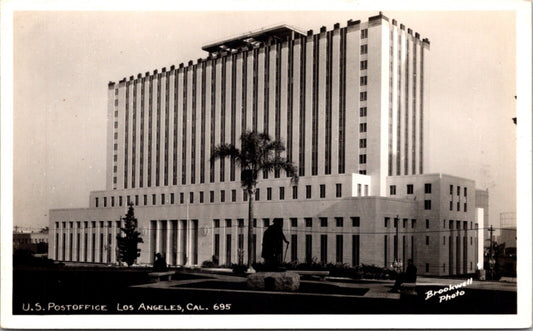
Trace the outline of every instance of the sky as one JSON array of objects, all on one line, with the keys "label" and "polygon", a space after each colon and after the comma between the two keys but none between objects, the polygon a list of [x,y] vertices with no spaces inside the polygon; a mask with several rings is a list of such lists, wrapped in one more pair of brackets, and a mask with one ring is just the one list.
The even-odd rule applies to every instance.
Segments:
[{"label": "sky", "polygon": [[[13,19],[13,93],[13,177],[13,225],[30,228],[48,226],[48,209],[89,207],[89,191],[105,189],[107,90],[108,82],[201,58],[208,54],[200,49],[205,44],[277,24],[288,24],[305,31],[325,26],[330,30],[337,21],[344,27],[349,19],[365,21],[378,11],[341,11],[195,12],[79,12],[37,11],[15,12]],[[403,24],[431,41],[429,80],[430,98],[428,143],[431,160],[427,167],[430,173],[442,173],[474,179],[478,189],[489,189],[489,222],[499,227],[499,213],[516,211],[516,127],[511,120],[516,114],[516,26],[515,13],[511,11],[437,11],[433,12],[391,11],[384,9],[382,14]]]}]

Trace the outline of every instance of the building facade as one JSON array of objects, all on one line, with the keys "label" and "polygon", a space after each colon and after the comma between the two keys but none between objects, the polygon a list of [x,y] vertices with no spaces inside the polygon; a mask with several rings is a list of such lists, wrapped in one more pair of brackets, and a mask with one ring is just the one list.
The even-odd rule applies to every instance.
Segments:
[{"label": "building facade", "polygon": [[[133,204],[143,238],[139,263],[152,263],[155,253],[162,253],[170,265],[198,265],[209,259],[225,265],[247,261],[245,221],[247,214],[247,197],[240,185],[240,170],[230,159],[209,162],[212,149],[222,143],[240,144],[239,137],[246,129],[264,132],[286,144],[285,157],[297,166],[300,179],[298,186],[291,186],[288,177],[281,171],[261,175],[256,195],[253,258],[260,261],[262,232],[275,219],[283,219],[285,234],[291,243],[285,261],[389,265],[413,258],[420,271],[429,274],[453,274],[473,272],[477,261],[474,227],[476,222],[475,183],[469,180],[438,174],[425,174],[429,153],[424,138],[428,123],[428,89],[429,41],[380,13],[364,22],[349,20],[344,28],[336,23],[331,31],[322,26],[318,33],[303,33],[285,24],[204,46],[207,58],[128,77],[108,84],[107,170],[105,190],[90,192],[89,208],[50,211],[50,256],[59,260],[104,263],[116,263],[116,237],[127,205]],[[462,194],[444,194],[448,187]]]}]

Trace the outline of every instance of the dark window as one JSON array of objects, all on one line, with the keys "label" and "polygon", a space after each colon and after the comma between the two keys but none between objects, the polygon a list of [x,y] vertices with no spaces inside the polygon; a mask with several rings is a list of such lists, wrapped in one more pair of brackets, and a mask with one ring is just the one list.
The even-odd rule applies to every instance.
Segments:
[{"label": "dark window", "polygon": [[396,195],[396,185],[390,185],[390,195]]},{"label": "dark window", "polygon": [[425,272],[429,272],[429,263],[426,263],[425,266]]},{"label": "dark window", "polygon": [[99,206],[99,200],[97,196],[95,199],[95,207],[98,208]]},{"label": "dark window", "polygon": [[385,217],[384,220],[384,227],[388,227],[389,225],[390,218],[389,217]]},{"label": "dark window", "polygon": [[453,185],[450,185],[450,195],[453,195]]},{"label": "dark window", "polygon": [[180,192],[180,204],[183,204],[184,202],[184,193],[182,192]]},{"label": "dark window", "polygon": [[464,203],[464,212],[467,212],[467,203]]},{"label": "dark window", "polygon": [[297,218],[292,218],[290,219],[291,225],[291,227],[297,227]]},{"label": "dark window", "polygon": [[366,154],[360,154],[359,157],[359,163],[362,164],[366,164]]},{"label": "dark window", "polygon": [[279,198],[280,200],[284,200],[284,187],[280,187],[279,190]]},{"label": "dark window", "polygon": [[232,221],[231,219],[227,219],[225,220],[226,224],[226,228],[231,228],[232,226]]},{"label": "dark window", "polygon": [[269,187],[267,189],[267,200],[270,200],[268,201],[272,200],[272,189],[273,188]]},{"label": "dark window", "polygon": [[327,227],[328,225],[328,219],[324,217],[321,217],[320,219],[320,223],[321,227]]},{"label": "dark window", "polygon": [[359,265],[359,261],[360,241],[359,235],[352,235],[352,265],[356,266]]},{"label": "dark window", "polygon": [[258,187],[255,192],[255,200],[258,201],[260,200],[260,190]]},{"label": "dark window", "polygon": [[248,194],[246,190],[243,190],[243,201],[248,201]]},{"label": "dark window", "polygon": [[327,235],[321,235],[320,238],[320,254],[321,260],[320,258],[321,263],[326,264],[327,262]]},{"label": "dark window", "polygon": [[238,227],[240,228],[244,228],[244,219],[238,219]]},{"label": "dark window", "polygon": [[461,187],[459,186],[457,186],[457,195],[460,196]]},{"label": "dark window", "polygon": [[174,204],[175,202],[175,194],[173,193],[172,192],[170,196],[171,198],[171,202],[169,203]]},{"label": "dark window", "polygon": [[342,197],[342,185],[341,183],[337,183],[336,186],[336,197]]},{"label": "dark window", "polygon": [[293,186],[292,189],[292,197],[293,199],[297,199],[298,197],[298,188],[297,186]]},{"label": "dark window", "polygon": [[429,229],[429,219],[427,219],[425,220],[426,224],[426,229]]},{"label": "dark window", "polygon": [[308,227],[312,227],[312,218],[305,218],[305,226]]},{"label": "dark window", "polygon": [[269,227],[270,223],[270,220],[267,218],[263,218],[263,227]]},{"label": "dark window", "polygon": [[306,235],[305,246],[305,259],[306,263],[308,263],[312,262],[312,235]]},{"label": "dark window", "polygon": [[362,60],[364,61],[360,61],[360,70],[366,70],[367,68],[367,60]]},{"label": "dark window", "polygon": [[405,219],[404,217],[403,222],[402,228],[403,226],[403,228],[407,228],[408,224],[408,219]]},{"label": "dark window", "polygon": [[367,115],[367,107],[360,107],[360,117],[366,117]]},{"label": "dark window", "polygon": [[213,203],[214,201],[214,191],[210,191],[210,203]]},{"label": "dark window", "polygon": [[311,198],[311,185],[306,185],[306,198],[309,199]]},{"label": "dark window", "polygon": [[367,132],[367,123],[360,123],[360,132],[362,133]]},{"label": "dark window", "polygon": [[413,219],[411,220],[412,222],[411,228],[415,228],[416,226],[416,219]]},{"label": "dark window", "polygon": [[165,194],[161,194],[161,204],[164,205],[165,203]]},{"label": "dark window", "polygon": [[343,227],[343,218],[341,217],[337,217],[335,218],[336,222],[336,226],[339,227]]},{"label": "dark window", "polygon": [[431,200],[425,200],[424,203],[424,209],[427,210],[431,210]]},{"label": "dark window", "polygon": [[338,263],[342,263],[343,261],[343,235],[336,235],[336,262]]},{"label": "dark window", "polygon": [[449,203],[449,207],[450,211],[453,211],[453,201],[450,201]]},{"label": "dark window", "polygon": [[408,184],[407,187],[407,194],[412,194],[414,193],[413,184]]},{"label": "dark window", "polygon": [[[152,194],[152,205],[156,205],[156,194]],[[128,202],[129,204],[129,201]]]},{"label": "dark window", "polygon": [[225,202],[225,190],[221,190],[220,193],[220,200],[221,202]]},{"label": "dark window", "polygon": [[199,202],[202,203],[204,202],[204,193],[205,192],[201,191],[199,193]]},{"label": "dark window", "polygon": [[292,234],[291,237],[291,261],[296,261],[298,260],[297,255],[297,245],[298,243],[296,234]]},{"label": "dark window", "polygon": [[234,189],[232,190],[231,191],[231,200],[232,202],[236,202],[236,190]]},{"label": "dark window", "polygon": [[326,196],[326,188],[325,184],[321,184],[320,187],[320,198],[325,198]]},{"label": "dark window", "polygon": [[467,189],[468,188],[464,187],[464,196],[467,197]]},{"label": "dark window", "polygon": [[431,184],[425,184],[425,194],[431,194]]},{"label": "dark window", "polygon": [[457,205],[457,211],[460,211],[460,203],[458,200]]},{"label": "dark window", "polygon": [[220,226],[220,220],[218,219],[214,219],[213,224],[214,222],[214,228],[219,228]]},{"label": "dark window", "polygon": [[[360,101],[366,101],[367,99],[367,93],[365,90],[364,92],[360,92]],[[366,62],[365,60],[364,62]]]},{"label": "dark window", "polygon": [[359,148],[366,148],[367,146],[367,140],[365,139],[360,139],[359,142]]},{"label": "dark window", "polygon": [[194,203],[194,192],[190,192],[189,196],[190,194],[190,203]]},{"label": "dark window", "polygon": [[429,236],[426,236],[425,242],[427,246],[428,244],[429,246]]},{"label": "dark window", "polygon": [[352,222],[352,226],[355,227],[359,227],[360,225],[360,217],[351,217]]}]

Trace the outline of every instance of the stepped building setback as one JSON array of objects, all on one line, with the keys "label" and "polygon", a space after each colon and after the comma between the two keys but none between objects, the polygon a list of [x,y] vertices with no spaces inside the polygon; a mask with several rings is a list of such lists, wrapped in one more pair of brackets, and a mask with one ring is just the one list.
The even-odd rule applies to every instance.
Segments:
[{"label": "stepped building setback", "polygon": [[478,209],[488,207],[476,205],[475,181],[446,175],[428,173],[427,167],[430,148],[427,143],[429,104],[429,40],[380,13],[364,22],[349,20],[343,28],[337,22],[329,32],[326,27],[305,33],[286,25],[261,30],[204,46],[208,57],[108,83],[106,190],[90,192],[89,208],[50,210],[49,256],[58,260],[111,264],[117,262],[116,236],[128,204],[133,203],[143,240],[138,264],[153,264],[155,253],[162,253],[170,265],[196,266],[210,260],[225,265],[247,262],[247,197],[240,185],[240,169],[228,159],[209,162],[212,149],[222,143],[240,144],[239,137],[244,130],[264,132],[286,144],[285,156],[297,166],[300,178],[298,186],[292,186],[284,171],[260,175],[255,205],[253,260],[260,261],[262,233],[276,219],[282,219],[285,235],[290,242],[285,261],[406,266],[407,259],[413,259],[419,274],[440,275],[474,273],[478,259]]}]

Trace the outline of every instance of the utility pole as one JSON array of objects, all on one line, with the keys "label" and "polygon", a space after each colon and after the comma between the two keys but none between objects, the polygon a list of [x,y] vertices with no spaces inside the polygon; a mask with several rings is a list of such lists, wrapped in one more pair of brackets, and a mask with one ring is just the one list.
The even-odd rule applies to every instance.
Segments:
[{"label": "utility pole", "polygon": [[489,264],[491,275],[491,281],[494,277],[493,276],[493,270],[494,266],[493,259],[493,232],[496,230],[494,230],[492,225],[491,225],[488,231],[490,232],[490,243],[489,250],[490,248],[489,259]]}]

